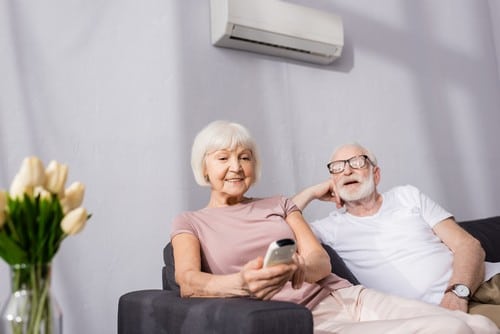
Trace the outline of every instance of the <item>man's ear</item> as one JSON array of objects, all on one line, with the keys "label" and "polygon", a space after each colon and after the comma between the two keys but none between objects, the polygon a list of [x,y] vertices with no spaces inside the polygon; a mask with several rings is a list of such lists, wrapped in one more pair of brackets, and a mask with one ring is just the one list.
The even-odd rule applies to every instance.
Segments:
[{"label": "man's ear", "polygon": [[381,176],[380,172],[380,168],[378,166],[374,166],[373,169],[374,182],[376,186],[379,184]]}]

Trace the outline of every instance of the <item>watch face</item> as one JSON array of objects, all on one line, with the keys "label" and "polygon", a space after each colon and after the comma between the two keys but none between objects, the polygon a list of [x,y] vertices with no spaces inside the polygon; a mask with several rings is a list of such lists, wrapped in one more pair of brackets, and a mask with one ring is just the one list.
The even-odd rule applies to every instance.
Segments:
[{"label": "watch face", "polygon": [[460,284],[456,284],[454,288],[454,291],[458,296],[463,297],[468,297],[470,292],[468,287],[464,285]]}]

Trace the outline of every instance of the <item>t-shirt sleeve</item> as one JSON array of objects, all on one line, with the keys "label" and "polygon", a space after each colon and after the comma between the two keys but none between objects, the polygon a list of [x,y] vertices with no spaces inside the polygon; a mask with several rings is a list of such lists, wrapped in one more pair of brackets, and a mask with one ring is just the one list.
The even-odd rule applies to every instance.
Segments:
[{"label": "t-shirt sleeve", "polygon": [[187,214],[183,213],[174,218],[173,222],[172,223],[170,237],[171,239],[178,234],[185,233],[193,234],[193,235],[197,236],[196,230],[190,220]]},{"label": "t-shirt sleeve", "polygon": [[290,198],[282,197],[281,196],[282,205],[284,209],[284,211],[285,217],[293,212],[297,211],[301,212],[300,210]]},{"label": "t-shirt sleeve", "polygon": [[438,223],[445,219],[452,217],[453,215],[431,199],[425,194],[415,187],[409,185],[405,187],[408,192],[412,198],[418,205],[420,209],[420,213],[422,217],[429,225],[429,226],[434,227]]}]

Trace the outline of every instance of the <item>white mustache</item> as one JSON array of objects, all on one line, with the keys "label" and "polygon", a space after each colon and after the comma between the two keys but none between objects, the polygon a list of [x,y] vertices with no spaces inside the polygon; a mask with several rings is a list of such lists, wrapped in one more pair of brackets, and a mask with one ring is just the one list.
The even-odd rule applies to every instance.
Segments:
[{"label": "white mustache", "polygon": [[341,181],[341,186],[343,186],[347,184],[348,183],[355,182],[359,182],[359,183],[363,182],[363,180],[361,176],[357,175],[353,175],[351,176],[350,176],[346,179]]}]

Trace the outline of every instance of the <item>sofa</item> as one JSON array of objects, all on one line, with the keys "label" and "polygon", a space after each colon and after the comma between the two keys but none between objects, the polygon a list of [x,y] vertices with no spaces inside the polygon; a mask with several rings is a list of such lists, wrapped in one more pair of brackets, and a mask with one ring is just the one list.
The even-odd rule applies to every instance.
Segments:
[{"label": "sofa", "polygon": [[[173,257],[172,247],[169,242],[164,249],[164,259],[165,265],[162,269],[162,289],[132,291],[121,296],[118,303],[118,334],[165,334],[184,333],[195,334],[200,333],[256,334],[271,333],[302,334],[313,333],[313,322],[311,312],[303,306],[287,302],[269,301],[263,301],[246,298],[181,298],[179,294],[179,287],[175,281],[174,274],[175,267]],[[500,262],[500,216],[481,219],[459,222],[461,226],[480,241],[486,253],[486,260],[490,262]],[[330,257],[333,272],[355,284],[360,284],[334,250],[323,244]]]}]

